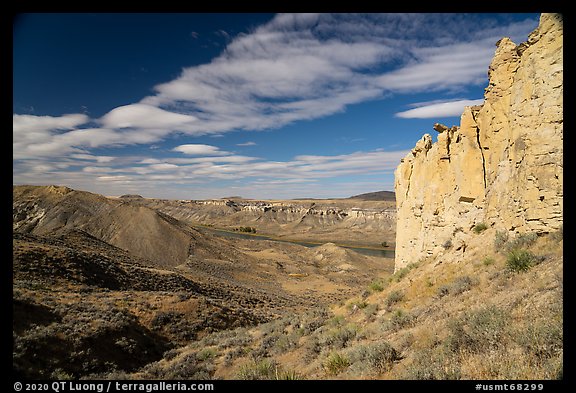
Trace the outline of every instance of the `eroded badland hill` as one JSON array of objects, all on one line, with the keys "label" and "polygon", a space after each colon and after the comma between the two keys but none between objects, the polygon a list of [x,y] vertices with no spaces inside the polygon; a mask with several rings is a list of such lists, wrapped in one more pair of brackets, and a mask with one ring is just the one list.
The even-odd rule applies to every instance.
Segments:
[{"label": "eroded badland hill", "polygon": [[177,200],[143,199],[133,200],[133,202],[154,209],[191,225],[197,224],[231,230],[242,228],[254,228],[258,234],[270,235],[280,239],[296,241],[309,241],[322,243],[333,242],[372,247],[378,247],[385,241],[390,244],[394,242],[396,222],[396,207],[393,193],[383,194],[375,194],[375,196],[361,196],[345,199],[328,200],[323,199],[275,200],[253,200],[238,198],[231,198],[211,200]]},{"label": "eroded badland hill", "polygon": [[[170,201],[130,195],[113,198],[62,187],[14,186],[13,195],[13,372],[23,378],[209,379],[555,379],[563,378],[563,190],[562,17],[543,13],[539,27],[519,46],[504,38],[497,45],[483,106],[466,108],[459,127],[433,126],[439,133],[437,143],[426,134],[396,170],[396,202],[379,193],[340,200],[257,201],[235,198],[207,201]],[[396,260],[362,254],[343,245],[385,248],[382,243],[396,249]],[[249,238],[223,237],[214,228],[247,233]],[[314,248],[285,240],[321,243]]]}]

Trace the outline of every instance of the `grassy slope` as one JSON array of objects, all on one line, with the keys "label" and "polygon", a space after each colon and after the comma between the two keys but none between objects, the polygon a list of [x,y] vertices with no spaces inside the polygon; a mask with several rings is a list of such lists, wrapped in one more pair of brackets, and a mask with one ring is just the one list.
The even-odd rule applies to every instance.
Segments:
[{"label": "grassy slope", "polygon": [[534,255],[537,264],[525,272],[511,272],[507,265],[508,252],[494,250],[495,231],[489,229],[477,234],[469,246],[465,258],[455,263],[444,262],[442,257],[419,261],[417,265],[371,285],[354,298],[325,310],[314,309],[304,314],[292,315],[252,328],[243,328],[211,334],[201,340],[172,351],[160,361],[149,365],[138,372],[124,377],[141,378],[307,379],[554,379],[562,377],[563,334],[562,297],[563,268],[562,238],[558,233],[522,242],[521,247]]}]

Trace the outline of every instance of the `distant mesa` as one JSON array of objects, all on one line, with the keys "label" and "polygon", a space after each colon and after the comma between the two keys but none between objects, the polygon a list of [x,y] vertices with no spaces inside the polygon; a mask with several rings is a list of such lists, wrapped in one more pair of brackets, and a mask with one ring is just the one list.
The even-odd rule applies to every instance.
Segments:
[{"label": "distant mesa", "polygon": [[118,198],[129,199],[142,199],[144,198],[140,195],[136,194],[125,194],[121,196]]},{"label": "distant mesa", "polygon": [[368,201],[395,201],[395,193],[391,191],[376,191],[378,192],[373,192],[361,194],[353,196],[352,196],[348,199],[356,199]]}]

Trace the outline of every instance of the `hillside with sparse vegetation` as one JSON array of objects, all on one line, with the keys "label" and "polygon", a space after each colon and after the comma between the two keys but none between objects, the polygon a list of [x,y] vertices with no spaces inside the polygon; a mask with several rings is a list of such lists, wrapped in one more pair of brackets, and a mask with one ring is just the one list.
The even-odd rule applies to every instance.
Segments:
[{"label": "hillside with sparse vegetation", "polygon": [[[477,235],[476,244],[491,244],[473,251],[468,260],[457,263],[443,263],[442,258],[423,259],[385,278],[377,278],[355,296],[326,308],[312,308],[305,312],[295,313],[252,327],[244,327],[212,333],[187,345],[166,352],[161,360],[152,363],[134,373],[112,374],[116,378],[196,379],[200,378],[233,379],[410,379],[436,380],[457,379],[561,379],[563,371],[563,307],[562,232],[540,237],[527,235],[502,242],[501,236],[490,229]],[[517,269],[516,261],[518,253],[530,255],[528,268]]]}]

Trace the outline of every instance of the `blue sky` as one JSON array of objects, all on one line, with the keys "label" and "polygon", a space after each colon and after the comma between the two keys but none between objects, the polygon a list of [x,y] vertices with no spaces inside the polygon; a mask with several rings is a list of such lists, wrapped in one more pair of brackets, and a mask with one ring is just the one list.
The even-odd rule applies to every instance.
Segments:
[{"label": "blue sky", "polygon": [[342,197],[379,190],[393,190],[395,167],[424,133],[436,134],[431,128],[435,122],[456,126],[464,106],[480,104],[488,81],[487,70],[498,40],[506,35],[519,44],[538,25],[538,14],[68,14],[22,14],[13,23],[13,184],[59,184],[108,195],[134,193],[149,197],[188,199],[218,198],[233,195],[263,199],[309,197]]}]

